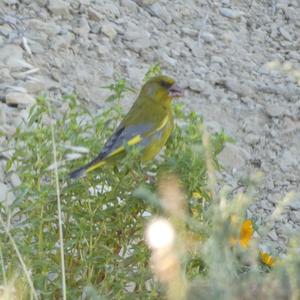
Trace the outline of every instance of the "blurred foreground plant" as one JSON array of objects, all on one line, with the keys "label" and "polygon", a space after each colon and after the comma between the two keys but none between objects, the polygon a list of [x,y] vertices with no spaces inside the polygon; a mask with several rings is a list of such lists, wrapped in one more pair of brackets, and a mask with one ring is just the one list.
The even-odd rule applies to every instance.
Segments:
[{"label": "blurred foreground plant", "polygon": [[[263,235],[254,237],[254,225],[252,220],[244,218],[245,212],[251,200],[247,194],[239,192],[235,194],[230,193],[225,188],[218,191],[215,184],[214,169],[208,166],[208,179],[211,183],[211,187],[217,189],[210,194],[214,195],[208,209],[204,211],[202,220],[195,220],[192,214],[188,214],[184,208],[186,201],[185,197],[181,190],[182,186],[180,179],[173,178],[170,185],[169,174],[166,180],[163,176],[159,185],[160,204],[164,211],[165,218],[153,219],[146,229],[146,240],[152,252],[152,269],[156,278],[166,287],[166,295],[169,300],[220,299],[299,299],[299,285],[300,279],[299,256],[295,254],[295,248],[289,248],[288,257],[275,260],[269,253],[260,251],[258,245],[262,243]],[[206,149],[206,161],[209,166],[214,165],[211,153]],[[171,240],[170,244],[160,244],[159,248],[152,243],[156,240]],[[277,217],[282,208],[281,203],[270,217]],[[293,247],[299,248],[299,240],[295,238]],[[166,232],[172,235],[171,239],[166,236],[162,239]],[[288,200],[284,199],[282,203],[287,204]],[[163,230],[167,225],[170,230]],[[150,230],[155,226],[157,230]],[[199,268],[195,273],[195,266]],[[211,150],[211,145],[207,148]]]}]

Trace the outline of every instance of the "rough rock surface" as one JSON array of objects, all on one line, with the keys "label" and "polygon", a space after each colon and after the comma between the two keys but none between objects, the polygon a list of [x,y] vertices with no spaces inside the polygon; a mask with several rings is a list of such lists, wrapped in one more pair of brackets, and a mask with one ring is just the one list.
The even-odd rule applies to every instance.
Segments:
[{"label": "rough rock surface", "polygon": [[[203,114],[209,130],[223,129],[236,140],[236,144],[226,147],[220,158],[226,168],[222,175],[225,182],[233,188],[237,187],[243,177],[257,170],[266,174],[257,194],[258,201],[250,207],[248,214],[263,222],[272,212],[276,204],[288,191],[300,192],[300,87],[294,79],[284,73],[266,68],[268,63],[275,60],[290,62],[296,69],[300,69],[300,3],[296,0],[260,1],[246,1],[228,0],[224,1],[182,0],[167,1],[118,0],[53,0],[19,1],[0,2],[0,127],[7,137],[14,132],[19,116],[33,101],[32,97],[45,90],[57,100],[64,93],[74,93],[92,108],[103,105],[106,92],[99,87],[112,82],[114,74],[123,74],[136,87],[140,87],[142,76],[151,64],[160,62],[164,72],[173,76],[187,89],[184,101],[187,108]],[[287,227],[300,230],[300,193],[275,223],[268,236],[280,249],[287,241],[283,229]],[[6,155],[2,154],[0,158],[0,186],[7,196],[7,186],[16,186],[18,181],[15,177],[5,176],[3,168]],[[2,137],[0,141],[0,149],[5,148],[6,139]],[[128,105],[132,98],[124,102]]]}]

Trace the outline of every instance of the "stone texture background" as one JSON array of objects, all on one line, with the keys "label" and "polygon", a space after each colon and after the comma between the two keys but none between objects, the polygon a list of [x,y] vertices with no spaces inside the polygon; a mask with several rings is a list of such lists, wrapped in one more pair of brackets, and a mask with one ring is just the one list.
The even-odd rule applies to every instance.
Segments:
[{"label": "stone texture background", "polygon": [[[116,74],[121,74],[136,88],[140,87],[143,76],[151,64],[160,62],[164,73],[174,76],[180,85],[186,88],[186,95],[183,101],[187,109],[203,114],[208,128],[213,131],[222,129],[236,140],[236,144],[228,144],[219,157],[225,168],[220,179],[235,189],[247,175],[257,171],[263,172],[265,176],[256,193],[257,202],[250,207],[248,215],[256,218],[258,223],[264,223],[287,191],[295,191],[297,195],[273,225],[268,237],[268,242],[273,243],[279,250],[285,247],[289,233],[300,229],[300,89],[295,79],[282,72],[267,68],[270,61],[290,62],[296,69],[300,70],[300,0],[245,1],[229,0],[218,1],[210,0],[34,0],[1,0],[0,5],[0,131],[4,133],[0,138],[0,201],[13,201],[14,197],[10,189],[18,185],[20,181],[17,174],[4,174],[5,162],[11,151],[6,149],[7,138],[11,136],[20,123],[28,114],[28,107],[35,101],[34,97],[40,93],[46,93],[58,101],[63,94],[74,93],[92,109],[103,106],[107,91],[100,87],[112,82]],[[130,94],[123,102],[126,107],[133,101],[134,95]]]}]

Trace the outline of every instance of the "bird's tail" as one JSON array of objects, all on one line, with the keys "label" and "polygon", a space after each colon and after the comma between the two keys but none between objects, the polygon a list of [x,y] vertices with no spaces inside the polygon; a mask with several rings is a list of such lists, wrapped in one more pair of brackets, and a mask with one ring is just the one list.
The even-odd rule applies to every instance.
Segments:
[{"label": "bird's tail", "polygon": [[103,161],[101,157],[96,157],[96,158],[87,164],[73,171],[69,174],[69,177],[72,179],[78,179],[85,176],[87,172],[93,171],[93,170],[98,168],[101,167],[106,164],[106,162],[104,159]]},{"label": "bird's tail", "polygon": [[85,166],[83,166],[71,172],[69,175],[70,178],[76,180],[74,179],[78,179],[84,176],[85,176],[86,172],[86,171],[88,167],[86,164]]}]

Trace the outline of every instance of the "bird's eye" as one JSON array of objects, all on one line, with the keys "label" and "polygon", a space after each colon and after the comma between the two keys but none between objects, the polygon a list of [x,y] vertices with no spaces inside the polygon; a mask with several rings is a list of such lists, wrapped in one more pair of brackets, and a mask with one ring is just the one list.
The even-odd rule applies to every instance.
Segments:
[{"label": "bird's eye", "polygon": [[168,82],[166,81],[161,81],[160,84],[161,86],[167,89],[171,87],[173,85]]}]

